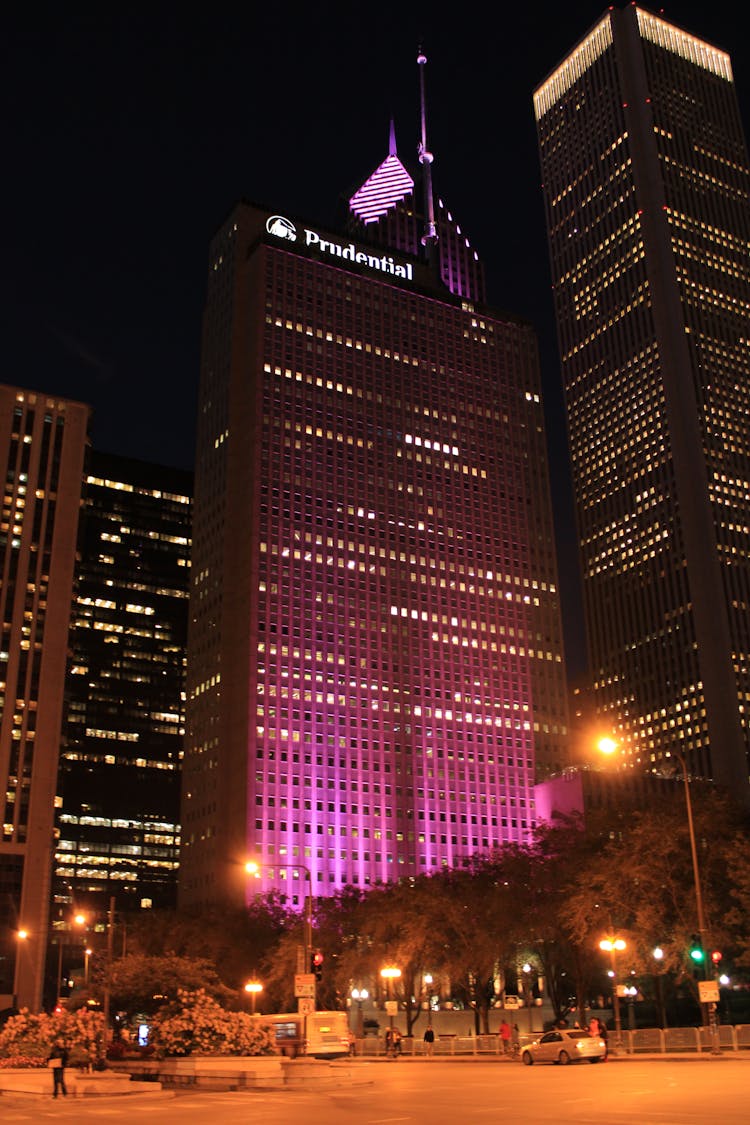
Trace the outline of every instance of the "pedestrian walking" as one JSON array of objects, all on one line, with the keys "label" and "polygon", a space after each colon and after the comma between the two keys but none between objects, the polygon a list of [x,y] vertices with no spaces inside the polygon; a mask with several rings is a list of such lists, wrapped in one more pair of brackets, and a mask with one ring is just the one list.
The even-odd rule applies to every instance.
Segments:
[{"label": "pedestrian walking", "polygon": [[425,1030],[423,1038],[425,1046],[425,1052],[427,1056],[432,1056],[434,1049],[434,1031],[431,1024],[429,1024]]},{"label": "pedestrian walking", "polygon": [[512,1032],[509,1024],[506,1019],[503,1019],[500,1026],[499,1033],[502,1045],[503,1056],[510,1053]]}]

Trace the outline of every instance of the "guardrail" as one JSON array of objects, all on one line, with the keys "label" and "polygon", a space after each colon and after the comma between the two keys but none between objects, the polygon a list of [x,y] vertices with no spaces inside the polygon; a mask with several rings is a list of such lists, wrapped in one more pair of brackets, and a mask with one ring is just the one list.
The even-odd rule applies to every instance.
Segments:
[{"label": "guardrail", "polygon": [[[651,1028],[622,1031],[622,1051],[627,1054],[692,1054],[711,1053],[712,1045],[709,1028],[679,1027],[665,1029]],[[505,1053],[498,1034],[462,1036],[453,1034],[436,1035],[432,1051],[433,1056],[492,1055],[502,1057]],[[750,1024],[744,1025],[719,1025],[719,1050],[728,1053],[750,1049]],[[356,1057],[385,1057],[387,1053],[383,1036],[368,1036],[355,1042]],[[408,1057],[427,1057],[428,1047],[419,1036],[411,1037],[402,1036],[401,1053]],[[520,1035],[520,1047],[540,1036],[540,1032]],[[609,1044],[611,1051],[614,1046],[614,1033],[609,1033]]]}]

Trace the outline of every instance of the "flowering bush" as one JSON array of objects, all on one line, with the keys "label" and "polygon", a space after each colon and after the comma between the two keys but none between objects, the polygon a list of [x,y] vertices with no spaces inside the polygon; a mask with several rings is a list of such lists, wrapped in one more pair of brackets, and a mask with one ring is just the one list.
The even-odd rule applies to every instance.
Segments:
[{"label": "flowering bush", "polygon": [[160,1055],[180,1056],[189,1055],[251,1055],[274,1054],[275,1050],[270,1028],[245,1013],[226,1011],[202,989],[195,991],[179,990],[177,1000],[157,1014],[152,1027],[151,1040]]},{"label": "flowering bush", "polygon": [[11,1065],[7,1060],[20,1058],[38,1060],[34,1062],[16,1063],[12,1065],[44,1065],[55,1042],[60,1039],[64,1042],[69,1052],[71,1065],[86,1065],[96,1059],[102,1038],[103,1018],[101,1013],[83,1009],[64,1011],[50,1015],[45,1013],[33,1014],[24,1008],[18,1015],[8,1019],[0,1032],[0,1064],[7,1066]]},{"label": "flowering bush", "polygon": [[18,1055],[13,1055],[6,1057],[0,1057],[0,1069],[23,1068],[21,1069],[38,1068],[42,1068],[46,1066],[46,1057]]}]

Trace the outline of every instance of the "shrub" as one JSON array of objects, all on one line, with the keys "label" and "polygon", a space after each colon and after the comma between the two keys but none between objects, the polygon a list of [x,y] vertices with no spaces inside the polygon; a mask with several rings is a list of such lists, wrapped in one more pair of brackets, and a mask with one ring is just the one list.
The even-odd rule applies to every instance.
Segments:
[{"label": "shrub", "polygon": [[94,1061],[99,1053],[103,1029],[103,1015],[83,1008],[74,1012],[66,1011],[49,1015],[45,1013],[32,1014],[25,1008],[19,1014],[8,1019],[0,1032],[0,1060],[22,1058],[38,1060],[28,1065],[44,1066],[55,1041],[61,1039],[68,1049],[72,1065],[82,1066]]},{"label": "shrub", "polygon": [[202,989],[195,991],[180,990],[176,1001],[158,1013],[152,1025],[151,1041],[160,1056],[212,1055],[253,1055],[274,1054],[275,1050],[270,1028],[245,1013],[226,1011]]}]

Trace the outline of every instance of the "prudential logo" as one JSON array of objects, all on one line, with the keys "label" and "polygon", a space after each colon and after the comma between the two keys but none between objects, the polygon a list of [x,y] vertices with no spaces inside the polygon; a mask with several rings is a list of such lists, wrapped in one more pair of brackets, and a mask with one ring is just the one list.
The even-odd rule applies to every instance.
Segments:
[{"label": "prudential logo", "polygon": [[296,229],[293,223],[285,217],[278,215],[274,215],[267,220],[266,227],[267,232],[274,236],[288,240],[293,242],[297,240],[297,234]]}]

